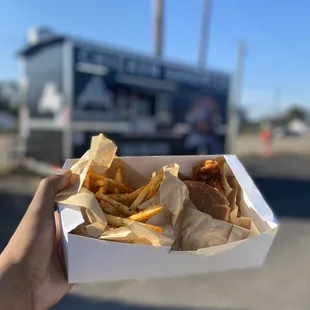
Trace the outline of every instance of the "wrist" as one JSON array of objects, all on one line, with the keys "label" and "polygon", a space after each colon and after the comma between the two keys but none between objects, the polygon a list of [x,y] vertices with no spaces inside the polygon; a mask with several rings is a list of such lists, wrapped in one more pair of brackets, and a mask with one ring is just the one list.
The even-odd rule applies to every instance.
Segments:
[{"label": "wrist", "polygon": [[0,255],[0,291],[1,309],[5,310],[8,309],[12,310],[19,309],[32,310],[31,299],[31,291],[27,282],[27,278],[25,275],[24,268],[20,262],[11,260],[4,253]]}]

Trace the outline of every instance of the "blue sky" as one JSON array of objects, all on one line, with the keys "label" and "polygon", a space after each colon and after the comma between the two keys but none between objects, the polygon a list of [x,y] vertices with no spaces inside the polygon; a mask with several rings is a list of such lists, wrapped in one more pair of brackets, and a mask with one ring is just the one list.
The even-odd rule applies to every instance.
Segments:
[{"label": "blue sky", "polygon": [[[236,55],[236,44],[239,39],[244,39],[247,45],[247,53],[244,78],[243,98],[242,103],[254,117],[275,112],[282,112],[291,102],[298,102],[310,108],[310,1],[306,0],[213,0],[213,5],[208,55],[208,65],[213,68],[228,71],[234,70]],[[48,0],[1,0],[0,7],[0,79],[13,79],[18,77],[18,63],[15,56],[16,51],[24,44],[27,29],[33,26],[46,25],[59,32],[71,34],[147,53],[152,53],[152,0],[146,0]],[[202,4],[202,0],[165,0],[165,18],[164,57],[189,63],[194,65],[197,61],[199,34]],[[272,101],[275,87],[281,90],[280,102],[276,111]]]}]

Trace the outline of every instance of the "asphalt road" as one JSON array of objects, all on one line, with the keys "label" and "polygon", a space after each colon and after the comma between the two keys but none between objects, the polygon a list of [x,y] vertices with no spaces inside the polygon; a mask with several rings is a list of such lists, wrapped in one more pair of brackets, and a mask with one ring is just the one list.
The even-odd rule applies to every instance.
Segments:
[{"label": "asphalt road", "polygon": [[[73,289],[54,309],[60,310],[69,309],[119,309],[124,310],[139,309],[143,310],[168,309],[189,309],[198,308],[210,310],[217,309],[226,310],[245,309],[310,309],[310,295],[309,291],[310,273],[309,263],[310,259],[310,210],[309,206],[310,196],[310,181],[286,179],[255,178],[257,185],[280,219],[280,229],[266,262],[263,267],[255,270],[244,270],[204,275],[182,278],[171,278],[158,280],[136,281],[127,281],[104,284],[88,285],[76,285]],[[19,222],[31,199],[28,195],[6,192],[0,187],[1,214],[0,221],[0,251],[2,250]],[[27,184],[20,179],[20,183]]]},{"label": "asphalt road", "polygon": [[[272,142],[272,150],[273,154],[281,155],[286,154],[308,156],[310,155],[310,134],[300,137],[296,137],[290,136],[279,138],[274,138]],[[237,137],[234,153],[244,156],[252,156],[258,155],[262,156],[264,153],[264,148],[259,136],[259,134],[243,134]]]},{"label": "asphalt road", "polygon": [[[243,164],[252,176],[256,177],[267,178],[265,177],[274,178],[301,180],[310,180],[310,157],[301,156],[295,155],[283,155],[279,156],[273,156],[266,158],[260,156],[240,157]],[[309,151],[310,153],[310,146]]]},{"label": "asphalt road", "polygon": [[309,287],[310,271],[309,265],[310,255],[310,222],[302,220],[289,220],[283,219],[280,223],[281,227],[264,266],[258,269],[236,271],[180,278],[170,278],[158,280],[138,281],[130,281],[96,285],[78,285],[73,289],[71,294],[64,298],[54,309],[60,310],[65,309],[119,309],[123,310],[140,309],[149,310],[162,309],[200,309],[213,310],[217,309],[226,310],[256,310],[267,309],[298,310],[309,309],[310,301]]}]

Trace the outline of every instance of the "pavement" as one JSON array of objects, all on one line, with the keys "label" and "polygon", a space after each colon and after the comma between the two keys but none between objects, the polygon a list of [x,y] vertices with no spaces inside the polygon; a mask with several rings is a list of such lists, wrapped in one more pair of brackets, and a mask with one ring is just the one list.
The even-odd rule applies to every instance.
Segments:
[{"label": "pavement", "polygon": [[[280,228],[264,265],[258,269],[242,270],[180,278],[153,279],[140,281],[136,280],[88,285],[76,285],[68,295],[57,305],[53,309],[59,310],[70,309],[119,309],[124,310],[139,309],[143,310],[178,309],[232,310],[285,309],[310,309],[309,283],[310,275],[309,263],[310,259],[310,210],[309,206],[310,196],[310,176],[305,173],[303,178],[288,177],[277,177],[274,170],[273,177],[257,176],[253,179],[279,218]],[[13,180],[9,177],[0,177],[0,252],[14,231],[25,211],[31,199],[30,191],[34,189],[38,181],[37,177],[31,176],[26,181],[25,176],[15,175]],[[269,164],[263,163],[268,171],[273,169],[274,163]],[[281,163],[288,167],[287,160]]]},{"label": "pavement", "polygon": [[54,309],[60,310],[65,309],[119,309],[123,310],[138,309],[150,310],[161,309],[198,309],[213,310],[217,309],[226,310],[249,310],[272,309],[293,310],[297,309],[304,310],[309,309],[310,301],[309,287],[310,271],[309,265],[310,257],[310,222],[306,220],[282,219],[280,223],[280,229],[264,265],[260,269],[243,270],[179,278],[170,278],[157,280],[137,281],[127,281],[103,284],[89,285],[77,285],[73,288],[72,293],[65,297]]},{"label": "pavement", "polygon": [[[265,177],[273,178],[305,180],[310,180],[310,156],[299,156],[295,154],[287,154],[279,156],[275,155],[267,157],[257,156],[241,156],[240,159],[252,177]],[[310,145],[309,150],[310,152]]]},{"label": "pavement", "polygon": [[[295,155],[297,154],[301,156],[310,155],[310,134],[300,137],[294,136],[296,137],[290,136],[279,138],[275,137],[272,142],[272,150],[274,154],[280,155],[286,154]],[[264,153],[264,148],[259,136],[259,134],[241,134],[236,140],[236,144],[234,149],[234,153],[244,156],[263,155]]]}]

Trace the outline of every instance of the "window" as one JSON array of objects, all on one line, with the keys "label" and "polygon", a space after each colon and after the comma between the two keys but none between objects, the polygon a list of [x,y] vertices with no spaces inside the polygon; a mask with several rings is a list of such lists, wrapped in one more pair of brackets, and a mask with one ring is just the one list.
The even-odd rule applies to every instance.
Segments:
[{"label": "window", "polygon": [[136,100],[135,105],[136,115],[149,117],[150,116],[155,116],[155,96],[150,95],[138,94]]},{"label": "window", "polygon": [[158,96],[157,107],[157,111],[156,115],[159,122],[162,123],[171,123],[172,119],[173,119],[172,112],[172,106],[173,102],[172,101],[172,97],[166,94],[163,94]]},{"label": "window", "polygon": [[119,88],[117,92],[116,107],[117,105],[117,114],[119,114],[115,117],[122,120],[126,120],[128,118],[129,112],[129,101],[128,90],[125,88]]}]

